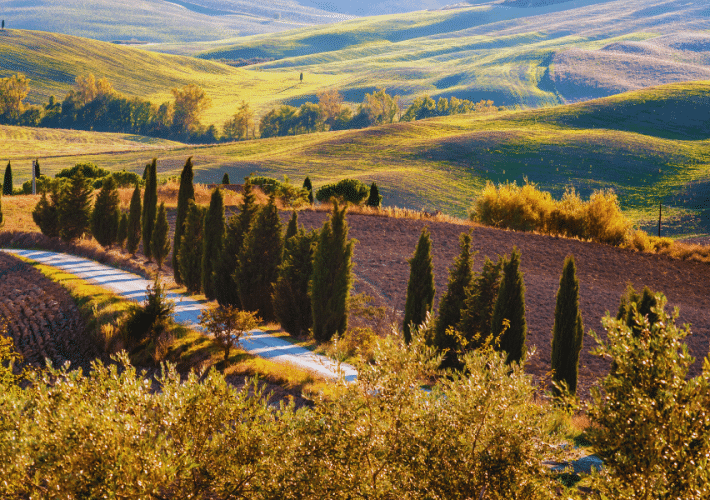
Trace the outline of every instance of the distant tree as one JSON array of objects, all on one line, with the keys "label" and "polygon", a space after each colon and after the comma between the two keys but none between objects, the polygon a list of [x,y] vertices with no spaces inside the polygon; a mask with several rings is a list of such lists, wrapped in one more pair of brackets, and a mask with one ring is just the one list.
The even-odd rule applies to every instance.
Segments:
[{"label": "distant tree", "polygon": [[176,221],[175,225],[172,260],[173,274],[176,283],[182,284],[182,279],[178,262],[178,258],[185,221],[187,215],[189,199],[194,201],[195,197],[193,181],[194,177],[193,170],[192,157],[189,157],[186,162],[181,173],[179,190],[178,195]]},{"label": "distant tree", "polygon": [[473,276],[472,266],[474,255],[471,251],[471,235],[463,232],[460,236],[460,252],[449,272],[449,277],[446,291],[440,301],[438,315],[435,326],[434,345],[440,351],[446,351],[442,366],[446,368],[458,368],[462,366],[456,352],[459,347],[455,336],[448,330],[456,327],[460,321],[466,297],[466,289],[470,287]]},{"label": "distant tree", "polygon": [[53,183],[50,190],[50,198],[48,199],[46,191],[42,193],[42,197],[36,205],[32,213],[33,219],[43,234],[49,237],[59,237],[58,209],[60,193],[57,183]]},{"label": "distant tree", "polygon": [[5,21],[3,18],[1,25],[1,29],[4,30],[5,26]]},{"label": "distant tree", "polygon": [[520,269],[520,261],[521,255],[518,249],[514,248],[511,254],[511,258],[504,264],[503,275],[494,310],[492,321],[492,335],[499,340],[499,349],[507,353],[507,363],[520,362],[525,358],[527,328],[525,310],[525,287],[522,273]]},{"label": "distant tree", "polygon": [[335,197],[343,201],[355,204],[359,204],[368,197],[368,187],[360,181],[356,179],[343,179],[335,184],[327,184],[318,189],[316,193],[316,199],[320,202],[327,202]]},{"label": "distant tree", "polygon": [[243,246],[244,239],[259,209],[256,203],[256,198],[252,188],[251,180],[248,176],[245,180],[242,205],[239,213],[231,216],[226,225],[224,235],[221,255],[215,277],[216,297],[219,304],[240,307],[237,283],[234,278],[238,265],[238,258]]},{"label": "distant tree", "polygon": [[230,181],[228,173],[225,172],[223,176],[222,181],[221,183],[224,185],[229,185],[230,183]]},{"label": "distant tree", "polygon": [[200,116],[205,110],[211,106],[211,101],[202,88],[193,84],[185,85],[182,89],[173,88],[172,92],[175,99],[173,119],[173,127],[176,134],[187,139],[200,128]]},{"label": "distant tree", "polygon": [[328,342],[336,333],[343,334],[347,329],[348,302],[352,283],[352,254],[355,241],[348,239],[348,225],[346,221],[346,207],[340,209],[335,201],[330,219],[326,221],[320,232],[317,245],[313,259],[313,269],[309,287],[313,320],[313,336],[319,342]]},{"label": "distant tree", "polygon": [[112,177],[108,177],[102,186],[96,198],[94,207],[91,217],[91,230],[92,234],[99,244],[105,247],[109,247],[116,242],[117,235],[120,218],[120,203],[119,194]]},{"label": "distant tree", "polygon": [[125,246],[128,233],[128,216],[126,213],[122,213],[119,223],[117,234],[116,242],[122,250]]},{"label": "distant tree", "polygon": [[212,193],[209,207],[205,216],[203,232],[202,271],[202,289],[206,297],[210,300],[216,299],[216,288],[215,273],[218,267],[222,251],[223,237],[225,228],[223,195],[221,191],[218,187]]},{"label": "distant tree", "polygon": [[29,84],[30,80],[23,75],[17,74],[9,77],[0,79],[0,121],[12,124],[17,123],[25,109],[23,101],[27,96],[30,88]]},{"label": "distant tree", "polygon": [[152,253],[158,266],[159,272],[162,268],[162,264],[170,251],[169,226],[164,202],[161,203],[157,213],[156,220],[152,235],[151,244]]},{"label": "distant tree", "polygon": [[493,314],[500,284],[502,268],[505,262],[501,256],[495,264],[486,256],[481,273],[474,276],[470,285],[466,290],[466,296],[463,309],[461,313],[461,319],[457,328],[466,344],[465,350],[473,350],[492,343],[491,326]]},{"label": "distant tree", "polygon": [[38,179],[41,177],[40,166],[40,164],[39,159],[36,159],[35,162],[35,178]]},{"label": "distant tree", "polygon": [[572,395],[576,394],[579,366],[579,355],[582,347],[584,332],[581,311],[579,305],[579,284],[576,274],[575,260],[570,254],[565,260],[556,302],[555,317],[552,335],[552,347],[551,360],[553,382],[564,383]]},{"label": "distant tree", "polygon": [[61,193],[59,198],[58,209],[59,236],[66,241],[71,241],[82,237],[85,233],[89,232],[91,215],[92,189],[81,171],[78,171],[71,179],[68,185]]},{"label": "distant tree", "polygon": [[277,109],[273,109],[263,116],[260,122],[260,133],[262,138],[276,137],[278,136],[295,135],[298,125],[298,109],[294,107],[286,105],[282,105]]},{"label": "distant tree", "polygon": [[366,94],[363,104],[363,109],[367,114],[371,124],[376,125],[386,123],[392,123],[400,108],[399,102],[401,96],[392,96],[386,93],[386,89],[381,89],[373,94]]},{"label": "distant tree", "polygon": [[249,130],[254,127],[254,113],[249,104],[244,101],[243,100],[236,113],[228,120],[224,123],[223,130],[225,138],[234,140],[249,139]]},{"label": "distant tree", "polygon": [[282,225],[278,215],[278,210],[275,203],[275,199],[272,195],[267,205],[260,210],[244,239],[243,245],[239,257],[235,278],[239,294],[239,299],[243,309],[257,311],[266,322],[275,319],[271,297],[273,286],[278,276],[278,268],[282,261],[283,245]]},{"label": "distant tree", "polygon": [[300,83],[304,82],[303,81],[303,72],[301,72],[300,75]]},{"label": "distant tree", "polygon": [[321,110],[321,115],[324,122],[327,125],[332,129],[335,125],[342,112],[344,99],[342,95],[335,89],[323,91],[317,93],[318,101],[318,105]]},{"label": "distant tree", "polygon": [[403,333],[406,343],[411,342],[411,325],[417,326],[423,323],[427,314],[432,310],[435,293],[435,285],[431,252],[431,241],[428,228],[424,226],[413,256],[410,260],[410,274],[407,291],[404,315]]},{"label": "distant tree", "polygon": [[304,180],[303,185],[303,189],[305,189],[308,193],[308,200],[311,205],[314,201],[313,188],[310,178],[307,176]]},{"label": "distant tree", "polygon": [[11,196],[13,191],[13,178],[12,171],[11,162],[9,161],[6,167],[3,184],[3,195]]},{"label": "distant tree", "polygon": [[149,263],[152,261],[152,250],[150,246],[152,239],[152,234],[154,226],[157,209],[157,159],[153,158],[152,162],[147,165],[147,175],[145,187],[141,219],[143,246],[143,251]]},{"label": "distant tree", "polygon": [[378,186],[377,188],[376,182],[373,181],[371,185],[369,191],[369,195],[365,205],[376,208],[380,208],[381,206],[383,197],[379,193]]},{"label": "distant tree", "polygon": [[140,188],[137,184],[132,195],[129,211],[126,250],[133,256],[135,256],[141,239],[141,214],[142,210],[141,203],[141,192]]},{"label": "distant tree", "polygon": [[195,204],[194,200],[188,200],[188,210],[183,235],[179,252],[178,262],[182,279],[189,293],[199,293],[201,286],[201,268],[203,245],[203,224],[205,212],[203,208]]},{"label": "distant tree", "polygon": [[276,318],[284,329],[291,334],[299,336],[307,332],[312,325],[311,297],[309,293],[309,284],[311,277],[313,265],[313,258],[319,234],[315,231],[306,232],[302,227],[298,228],[297,217],[295,210],[288,226],[285,239],[283,260],[278,270],[278,279],[274,286],[272,297]]},{"label": "distant tree", "polygon": [[212,334],[215,341],[224,351],[224,361],[228,363],[230,350],[234,346],[239,346],[241,338],[250,331],[256,328],[261,321],[255,312],[244,311],[232,306],[219,306],[217,307],[204,309],[200,315],[199,319],[200,323],[208,332]]},{"label": "distant tree", "polygon": [[4,218],[2,210],[2,194],[0,194],[0,228],[3,227],[4,223]]},{"label": "distant tree", "polygon": [[299,133],[310,133],[320,129],[322,129],[322,117],[321,108],[316,104],[310,102],[306,102],[300,106],[297,118]]}]

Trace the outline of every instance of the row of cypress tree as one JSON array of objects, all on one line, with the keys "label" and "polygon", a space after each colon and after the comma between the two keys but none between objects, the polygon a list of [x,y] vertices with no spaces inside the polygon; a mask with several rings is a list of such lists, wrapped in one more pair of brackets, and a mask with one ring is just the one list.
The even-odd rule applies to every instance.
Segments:
[{"label": "row of cypress tree", "polygon": [[300,335],[312,328],[317,340],[324,341],[347,328],[347,300],[352,283],[351,264],[353,242],[349,240],[344,206],[341,210],[336,204],[332,215],[320,231],[307,231],[299,225],[295,211],[284,234],[274,197],[263,207],[258,207],[250,178],[245,179],[242,207],[226,221],[222,191],[218,188],[213,191],[209,205],[206,209],[194,204],[193,163],[188,159],[181,175],[173,252],[174,279],[192,292],[202,291],[209,300],[216,299],[221,306],[231,306],[257,312],[265,321],[278,320],[289,333]]},{"label": "row of cypress tree", "polygon": [[[510,256],[500,257],[495,264],[487,256],[480,273],[473,273],[472,266],[475,253],[471,249],[471,234],[466,232],[460,236],[460,252],[449,271],[447,289],[440,301],[438,314],[427,340],[444,353],[442,368],[459,369],[463,366],[459,356],[464,352],[489,346],[507,353],[507,363],[522,362],[526,353],[525,285],[520,267],[521,252],[515,247]],[[572,394],[576,393],[579,359],[584,331],[579,303],[579,289],[574,258],[570,255],[565,260],[556,302],[555,319],[552,335],[552,368],[556,391],[566,389]],[[412,327],[424,323],[433,306],[435,291],[430,235],[426,226],[422,231],[413,256],[410,260],[410,276],[405,307],[403,334],[406,341],[410,343]],[[634,296],[629,301],[641,300]]]}]

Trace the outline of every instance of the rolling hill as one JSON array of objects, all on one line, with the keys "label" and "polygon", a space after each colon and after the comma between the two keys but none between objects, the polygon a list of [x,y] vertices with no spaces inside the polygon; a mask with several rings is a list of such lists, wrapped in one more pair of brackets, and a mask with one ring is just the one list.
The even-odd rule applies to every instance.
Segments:
[{"label": "rolling hill", "polygon": [[[234,180],[253,172],[279,178],[287,174],[297,184],[308,174],[316,187],[348,176],[367,182],[376,181],[387,204],[465,216],[473,198],[487,182],[532,181],[559,197],[567,187],[574,187],[584,198],[596,189],[614,188],[625,211],[643,227],[652,228],[661,201],[667,206],[666,234],[708,234],[710,230],[704,211],[710,207],[710,81],[662,86],[583,103],[536,110],[452,116],[351,131],[329,132],[200,147],[170,144],[151,150],[120,151],[107,149],[104,153],[82,154],[78,152],[42,156],[43,172],[52,173],[80,161],[92,161],[105,168],[141,171],[146,162],[155,154],[161,175],[178,175],[187,156],[194,156],[196,182],[218,182],[226,170]],[[7,141],[18,181],[29,176],[31,160],[37,156],[29,143],[13,149],[9,136]]]}]

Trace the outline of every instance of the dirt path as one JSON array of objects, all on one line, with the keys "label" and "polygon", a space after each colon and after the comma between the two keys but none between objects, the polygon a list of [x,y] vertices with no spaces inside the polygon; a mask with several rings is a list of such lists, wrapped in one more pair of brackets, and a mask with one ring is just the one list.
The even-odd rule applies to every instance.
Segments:
[{"label": "dirt path", "polygon": [[[607,310],[616,315],[620,298],[629,282],[638,290],[646,286],[665,294],[671,307],[678,307],[680,311],[679,324],[691,323],[692,335],[685,339],[695,360],[693,374],[699,373],[710,342],[710,265],[695,262],[674,260],[664,256],[640,253],[613,247],[548,236],[476,227],[472,234],[472,248],[478,252],[473,266],[479,271],[486,255],[493,259],[499,254],[509,254],[514,245],[521,249],[526,295],[527,320],[529,329],[527,343],[537,347],[537,356],[530,361],[528,370],[537,376],[543,377],[550,369],[550,349],[555,303],[563,261],[568,254],[574,255],[577,265],[583,317],[586,331],[592,329],[604,337],[601,319]],[[354,272],[365,283],[358,284],[359,289],[401,310],[404,306],[409,272],[408,260],[412,255],[422,228],[427,225],[431,233],[438,301],[445,290],[449,268],[459,251],[458,242],[460,233],[468,230],[468,226],[444,223],[349,214],[350,236],[358,240],[354,250]],[[580,395],[586,398],[592,383],[607,372],[607,363],[588,354],[594,340],[586,336],[580,364]],[[304,211],[299,213],[299,221],[307,227],[321,227],[328,213]],[[378,293],[373,293],[368,287],[374,287]]]},{"label": "dirt path", "polygon": [[[114,268],[86,259],[67,254],[43,251],[8,249],[0,249],[5,252],[17,255],[64,270],[90,282],[103,287],[125,298],[138,301],[144,301],[147,287],[153,283],[137,275]],[[348,365],[339,365],[327,357],[315,354],[308,350],[290,343],[283,339],[256,329],[249,337],[241,341],[243,349],[251,353],[281,363],[288,363],[313,372],[327,378],[338,378],[340,374],[347,380],[354,380],[357,374],[354,368]],[[174,316],[177,321],[197,326],[199,313],[206,305],[188,296],[169,292],[167,297],[176,303]]]}]

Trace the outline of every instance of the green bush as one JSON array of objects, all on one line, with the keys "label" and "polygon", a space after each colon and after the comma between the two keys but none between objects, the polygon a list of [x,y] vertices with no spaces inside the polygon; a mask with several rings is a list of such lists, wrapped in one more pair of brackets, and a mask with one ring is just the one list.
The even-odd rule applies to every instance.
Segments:
[{"label": "green bush", "polygon": [[368,187],[360,181],[355,179],[344,179],[334,184],[326,184],[316,191],[316,199],[320,202],[327,202],[334,198],[347,202],[355,204],[360,204],[368,197],[369,191]]},{"label": "green bush", "polygon": [[55,175],[56,178],[73,178],[77,171],[81,171],[83,175],[86,179],[98,179],[103,178],[111,174],[109,170],[101,168],[90,162],[78,163],[73,167],[64,169]]},{"label": "green bush", "polygon": [[282,202],[288,205],[295,206],[308,203],[308,191],[304,188],[299,188],[291,183],[286,176],[283,182],[272,178],[260,176],[250,178],[252,185],[259,186],[264,193],[268,195],[273,195],[282,200]]},{"label": "green bush", "polygon": [[123,336],[128,346],[135,346],[145,341],[156,341],[160,335],[169,331],[171,318],[175,303],[167,299],[164,289],[156,275],[153,285],[147,289],[145,305],[134,305],[123,325]]},{"label": "green bush", "polygon": [[598,346],[592,354],[612,361],[612,370],[592,392],[593,401],[589,413],[592,424],[588,434],[598,456],[604,460],[606,472],[595,487],[605,494],[604,498],[645,499],[704,499],[710,496],[710,470],[707,466],[710,448],[710,361],[706,357],[700,376],[689,378],[688,371],[694,360],[683,340],[691,332],[687,326],[676,327],[677,311],[671,316],[664,311],[665,297],[659,294],[654,297],[657,306],[651,309],[654,321],[639,313],[635,300],[629,304],[630,317],[614,319],[607,315],[603,322],[607,335],[607,341],[592,333]]},{"label": "green bush", "polygon": [[[47,176],[42,175],[37,177],[35,182],[36,188],[36,193],[41,194],[49,191],[52,187],[52,184],[56,181]],[[27,195],[32,194],[32,181],[33,180],[29,179],[22,184],[22,194]]]}]

